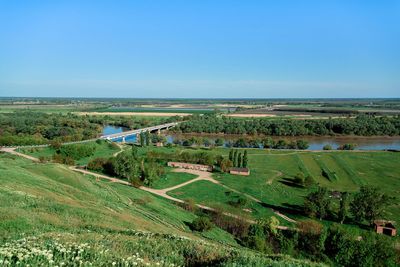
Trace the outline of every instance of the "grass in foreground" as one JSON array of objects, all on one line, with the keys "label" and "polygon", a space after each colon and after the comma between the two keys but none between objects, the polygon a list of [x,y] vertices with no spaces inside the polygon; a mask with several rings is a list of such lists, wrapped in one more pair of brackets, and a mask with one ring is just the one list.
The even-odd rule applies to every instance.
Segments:
[{"label": "grass in foreground", "polygon": [[165,200],[138,189],[104,181],[97,181],[92,177],[74,173],[65,166],[57,164],[38,164],[3,152],[0,156],[0,239],[0,264],[6,266],[27,265],[53,265],[108,266],[145,266],[207,265],[232,266],[245,265],[260,266],[297,266],[312,265],[310,262],[295,260],[288,257],[263,255],[243,248],[239,248],[232,236],[217,228],[203,234],[191,232],[187,226],[196,216]]}]

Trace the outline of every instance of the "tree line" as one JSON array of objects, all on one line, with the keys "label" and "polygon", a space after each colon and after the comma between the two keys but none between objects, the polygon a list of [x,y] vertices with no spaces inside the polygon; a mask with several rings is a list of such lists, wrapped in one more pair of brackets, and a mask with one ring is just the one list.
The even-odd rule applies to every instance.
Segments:
[{"label": "tree line", "polygon": [[384,135],[400,135],[400,115],[390,117],[386,116],[360,115],[354,118],[304,119],[305,120],[253,118],[250,120],[221,116],[214,114],[206,114],[201,116],[196,114],[188,120],[172,128],[175,132],[188,133],[212,133],[239,134],[281,136],[295,136],[318,135],[356,135],[361,136]]},{"label": "tree line", "polygon": [[32,145],[47,144],[54,140],[62,142],[79,141],[98,137],[101,133],[104,126],[109,125],[122,126],[131,129],[136,129],[149,126],[160,123],[164,123],[181,120],[181,117],[161,118],[144,118],[120,116],[83,116],[70,113],[65,114],[57,113],[49,113],[26,111],[19,111],[10,113],[0,113],[0,145]]}]

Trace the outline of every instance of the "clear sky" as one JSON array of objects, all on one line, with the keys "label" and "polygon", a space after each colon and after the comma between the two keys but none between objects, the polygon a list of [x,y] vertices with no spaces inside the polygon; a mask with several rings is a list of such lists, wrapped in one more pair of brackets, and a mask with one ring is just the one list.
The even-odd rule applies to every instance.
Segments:
[{"label": "clear sky", "polygon": [[380,0],[306,1],[231,0],[135,1],[72,1],[16,1],[0,1],[0,96],[126,97],[222,97],[226,98],[247,97],[273,98],[278,97],[400,97],[400,1]]}]

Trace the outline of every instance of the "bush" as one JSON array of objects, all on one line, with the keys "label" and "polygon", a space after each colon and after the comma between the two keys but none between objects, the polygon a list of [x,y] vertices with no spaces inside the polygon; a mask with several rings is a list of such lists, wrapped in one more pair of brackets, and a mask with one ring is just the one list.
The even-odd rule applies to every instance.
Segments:
[{"label": "bush", "polygon": [[356,144],[352,144],[348,143],[349,144],[344,144],[338,147],[337,149],[340,150],[353,150],[355,149],[357,145]]},{"label": "bush", "polygon": [[325,146],[324,144],[323,150],[332,150],[332,146],[328,144],[326,144]]},{"label": "bush", "polygon": [[195,212],[197,209],[196,203],[195,203],[194,199],[189,198],[189,199],[184,200],[184,203],[182,205],[184,209],[191,212]]},{"label": "bush", "polygon": [[190,226],[192,230],[202,232],[210,230],[215,226],[213,224],[208,217],[204,216],[200,216],[193,221]]}]

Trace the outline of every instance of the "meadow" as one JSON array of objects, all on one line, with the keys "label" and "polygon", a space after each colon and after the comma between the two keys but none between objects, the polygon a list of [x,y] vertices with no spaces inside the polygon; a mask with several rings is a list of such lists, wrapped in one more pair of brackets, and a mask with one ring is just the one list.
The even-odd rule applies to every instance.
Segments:
[{"label": "meadow", "polygon": [[[256,219],[270,214],[265,207],[281,211],[292,218],[305,219],[301,212],[304,197],[319,185],[327,188],[331,191],[350,192],[355,192],[363,185],[369,185],[378,187],[384,193],[393,198],[385,210],[385,219],[400,221],[400,207],[398,199],[400,184],[400,153],[390,152],[335,151],[321,152],[286,150],[282,151],[276,150],[246,149],[248,151],[250,176],[240,176],[224,173],[214,172],[213,177],[224,185],[240,192],[261,200],[263,207],[249,199],[247,206],[238,210],[229,204],[241,195],[220,186],[206,181],[196,182],[169,192],[170,195],[181,199],[192,198],[197,202],[206,205],[216,206],[220,205],[232,211],[242,213],[243,208],[251,210],[248,214]],[[293,183],[294,176],[301,174],[313,177],[314,185],[307,187],[299,186]],[[202,150],[228,157],[229,149],[225,148],[206,149]],[[183,148],[148,148],[173,153]],[[188,147],[187,151],[197,151],[197,149]]]},{"label": "meadow", "polygon": [[192,232],[187,225],[196,218],[195,214],[189,212],[170,202],[138,189],[106,181],[98,180],[91,176],[75,173],[63,165],[50,163],[37,163],[6,153],[0,153],[0,262],[2,266],[34,265],[56,266],[153,266],[212,265],[216,263],[220,266],[250,265],[255,266],[280,266],[285,263],[294,266],[323,266],[304,260],[297,260],[287,256],[262,254],[239,246],[231,235],[217,227],[203,233]]}]

